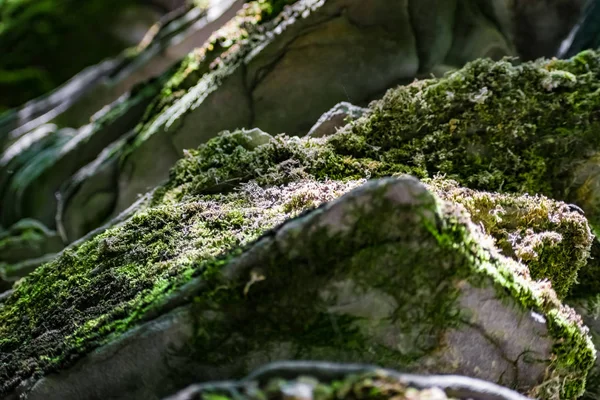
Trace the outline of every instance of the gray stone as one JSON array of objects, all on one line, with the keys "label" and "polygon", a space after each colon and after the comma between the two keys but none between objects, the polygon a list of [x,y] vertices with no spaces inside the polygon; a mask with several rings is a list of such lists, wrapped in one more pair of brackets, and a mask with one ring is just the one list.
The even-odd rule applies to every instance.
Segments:
[{"label": "gray stone", "polygon": [[323,137],[331,135],[335,133],[337,129],[345,125],[351,121],[359,118],[368,112],[368,109],[358,107],[346,102],[339,103],[326,113],[322,115],[309,131],[307,136],[314,137]]}]

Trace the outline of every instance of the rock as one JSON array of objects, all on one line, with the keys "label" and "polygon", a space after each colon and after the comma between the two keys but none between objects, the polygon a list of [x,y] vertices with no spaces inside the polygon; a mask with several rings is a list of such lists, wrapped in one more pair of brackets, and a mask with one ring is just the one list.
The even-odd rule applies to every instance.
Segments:
[{"label": "rock", "polygon": [[[223,129],[257,126],[271,132],[305,133],[318,115],[339,101],[349,98],[360,103],[377,97],[393,83],[410,80],[415,76],[459,66],[477,57],[489,55],[496,57],[515,54],[509,38],[513,37],[514,21],[528,21],[534,13],[484,3],[445,3],[444,8],[428,6],[424,3],[406,8],[403,2],[350,6],[350,14],[326,22],[319,17],[346,5],[343,0],[329,0],[325,7],[316,0],[303,0],[276,17],[282,6],[269,8],[262,3],[252,3],[244,8],[236,19],[210,38],[205,45],[163,76],[167,82],[158,96],[149,94],[155,82],[134,90],[143,94],[130,96],[111,107],[132,121],[139,122],[141,109],[154,97],[135,139],[112,157],[119,159],[118,184],[102,196],[114,200],[101,202],[106,209],[98,210],[98,216],[113,216],[130,205],[139,195],[166,178],[166,171],[181,155],[182,149],[196,146]],[[3,123],[11,131],[12,141],[41,123],[55,121],[61,125],[80,126],[100,104],[109,103],[137,82],[163,71],[173,62],[162,60],[161,49],[169,48],[168,60],[174,60],[206,39],[211,31],[233,15],[242,3],[226,0],[168,16],[157,25],[158,32],[149,35],[135,55],[125,54],[120,58],[84,72],[64,87],[46,98],[6,115]],[[44,199],[36,203],[49,202],[42,214],[26,211],[18,215],[9,209],[10,223],[25,217],[38,218],[50,227],[55,205],[54,193],[62,183],[101,149],[125,133],[113,128],[110,135],[98,134],[93,136],[107,139],[100,143],[87,138],[99,129],[93,123],[91,128],[84,128],[65,156],[38,170],[46,170],[29,189]],[[378,17],[384,26],[392,15],[400,21],[410,20],[410,24],[394,22],[392,30],[398,30],[393,38],[383,31],[361,32]],[[328,79],[321,71],[332,71],[331,82],[340,81],[339,85],[324,85],[318,80]],[[279,99],[279,88],[287,85],[294,95]],[[298,37],[303,25],[316,28],[308,37]],[[323,52],[315,43],[329,43],[338,50]],[[305,67],[307,51],[312,51],[310,58],[323,61]],[[158,151],[166,155],[157,163],[147,158]],[[304,19],[303,8],[310,7],[311,1],[318,7]],[[304,74],[306,79],[286,81],[297,74],[291,66]],[[79,149],[81,142],[89,142],[94,152]],[[73,151],[87,155],[73,162]],[[557,4],[549,8],[551,13],[563,6]],[[75,199],[72,204],[84,204],[87,200]],[[82,226],[75,230],[84,232],[90,229]],[[451,29],[454,24],[460,27],[460,32]],[[349,48],[362,50],[347,54]],[[565,19],[558,26],[569,25]],[[275,110],[288,110],[280,115]]]},{"label": "rock", "polygon": [[[413,178],[377,180],[350,192],[365,181],[325,182],[294,178],[286,184],[261,186],[258,181],[245,184],[236,191],[197,195],[185,190],[201,187],[183,185],[154,194],[154,206],[139,212],[121,226],[109,230],[42,267],[19,283],[0,309],[2,373],[11,377],[5,381],[4,393],[22,383],[28,398],[150,398],[167,395],[193,382],[231,377],[270,361],[292,358],[371,362],[415,372],[456,373],[512,385],[543,399],[559,395],[566,400],[581,392],[595,353],[575,314],[560,304],[551,289],[520,274],[524,267],[500,255],[489,239],[471,222],[461,205],[440,202]],[[291,216],[348,192],[343,197],[279,226]],[[290,139],[289,145],[314,152],[319,144]],[[65,371],[23,383],[32,371]],[[266,149],[282,138],[248,151],[264,161]],[[278,166],[270,163],[273,174],[262,176],[277,184],[277,168],[289,168],[283,159]],[[227,145],[238,164],[250,157]],[[222,139],[208,144],[214,149],[224,148]],[[29,371],[20,366],[24,358],[32,363]],[[175,176],[173,180],[202,176],[198,174]],[[530,357],[520,357],[526,349]]]},{"label": "rock", "polygon": [[368,109],[358,107],[346,102],[339,103],[326,113],[321,116],[315,125],[308,132],[307,136],[314,137],[321,137],[328,136],[335,133],[337,129],[346,125],[349,121],[358,119],[359,118],[368,112]]},{"label": "rock", "polygon": [[[359,104],[377,97],[391,85],[401,81],[409,81],[419,72],[420,54],[432,65],[442,63],[459,66],[492,50],[497,55],[514,55],[511,45],[494,24],[477,12],[479,6],[469,1],[469,13],[451,2],[443,7],[429,7],[410,15],[405,1],[390,2],[379,1],[366,3],[352,0],[301,0],[288,7],[278,16],[268,22],[262,19],[258,3],[251,3],[233,20],[216,33],[205,46],[188,57],[163,89],[163,94],[149,109],[135,139],[113,157],[122,160],[114,196],[118,199],[115,207],[99,211],[101,215],[114,214],[127,207],[142,193],[167,178],[167,170],[182,154],[183,149],[197,146],[222,130],[255,126],[268,132],[286,132],[290,134],[305,134],[320,115],[340,101],[348,99]],[[428,26],[451,26],[465,26],[458,36],[446,35],[446,30],[432,32],[440,35],[440,46],[430,47]],[[509,13],[509,9],[492,11],[493,21],[502,22],[501,14]],[[152,156],[159,152],[165,156],[158,160]],[[82,200],[75,200],[73,204],[82,204]],[[382,28],[371,29],[374,24]]]},{"label": "rock", "polygon": [[373,366],[350,364],[341,364],[318,362],[278,362],[261,368],[242,380],[238,381],[224,381],[194,385],[164,400],[189,400],[217,396],[227,399],[239,396],[240,399],[257,399],[268,398],[306,400],[319,399],[345,399],[350,397],[360,399],[369,399],[375,397],[422,400],[446,400],[451,398],[458,400],[527,400],[517,393],[490,383],[470,378],[455,376],[429,376],[409,375]]}]

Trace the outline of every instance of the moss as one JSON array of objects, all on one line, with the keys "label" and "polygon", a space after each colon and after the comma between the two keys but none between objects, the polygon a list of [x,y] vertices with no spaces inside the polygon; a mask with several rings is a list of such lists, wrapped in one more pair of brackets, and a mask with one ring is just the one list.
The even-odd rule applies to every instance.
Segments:
[{"label": "moss", "polygon": [[570,210],[567,204],[551,200],[543,196],[522,195],[518,196],[470,190],[459,186],[455,181],[437,177],[427,181],[428,185],[440,198],[463,205],[468,211],[474,223],[482,225],[486,232],[496,239],[496,244],[504,254],[522,262],[527,266],[532,278],[536,280],[549,279],[559,297],[564,298],[577,281],[578,271],[586,265],[590,255],[593,236],[584,216],[575,211]]},{"label": "moss", "polygon": [[[267,280],[260,279],[260,273],[250,282],[243,278],[228,284],[222,280],[219,270],[247,244],[272,227],[299,213],[301,207],[290,207],[302,193],[315,205],[336,197],[364,181],[318,183],[314,181],[296,181],[284,186],[260,186],[255,182],[247,183],[238,191],[189,197],[182,202],[165,195],[164,203],[137,214],[122,227],[112,229],[42,267],[19,284],[0,309],[0,351],[2,373],[12,377],[2,386],[5,392],[25,377],[64,368],[92,349],[111,340],[139,322],[168,296],[192,278],[201,276],[210,289],[196,299],[198,334],[195,349],[207,363],[225,363],[233,357],[259,349],[271,340],[284,340],[292,335],[300,346],[298,356],[325,358],[344,350],[349,361],[376,361],[396,365],[408,365],[435,350],[439,332],[452,326],[461,326],[456,304],[457,289],[440,291],[439,286],[458,279],[474,279],[473,285],[487,285],[481,274],[494,278],[500,295],[516,298],[527,309],[539,309],[549,314],[559,304],[555,298],[544,303],[516,277],[505,260],[492,260],[466,225],[467,217],[452,209],[443,212],[443,227],[425,225],[425,229],[406,231],[403,224],[391,224],[403,246],[383,240],[390,233],[382,229],[393,215],[418,215],[422,212],[376,203],[377,217],[353,230],[350,236],[314,230],[292,240],[311,247],[299,251],[282,249],[268,252],[270,261],[261,264]],[[403,306],[395,314],[409,338],[419,338],[420,346],[392,351],[375,343],[363,331],[370,329],[361,318],[338,318],[333,333],[330,316],[323,312],[315,313],[322,301],[312,289],[342,273],[369,287],[381,288]],[[556,364],[550,369],[555,376],[569,378],[561,389],[564,393],[579,391],[583,383],[582,371],[586,371],[594,356],[584,335],[572,317],[560,311],[554,319],[557,348]],[[235,314],[236,326],[223,324],[206,317],[210,310]],[[413,268],[433,259],[444,260],[447,268]],[[248,340],[222,343],[233,331],[245,336]],[[438,209],[436,203],[429,201],[424,211]],[[398,260],[414,267],[398,269]],[[410,310],[423,309],[423,303],[428,305],[422,314],[415,314]],[[207,351],[214,348],[216,341],[220,343],[218,353]],[[563,349],[561,343],[568,338],[569,342]]]},{"label": "moss", "polygon": [[[421,178],[432,177],[438,172],[468,188],[490,192],[536,194],[577,204],[585,210],[592,226],[600,225],[600,199],[595,183],[597,161],[595,155],[600,146],[599,117],[596,111],[600,103],[600,55],[588,50],[569,60],[543,60],[516,66],[507,61],[478,60],[440,79],[419,81],[411,85],[390,90],[383,99],[372,104],[370,113],[327,140],[324,146],[316,151],[312,160],[299,160],[302,168],[287,167],[295,171],[306,170],[306,163],[313,164],[309,173],[320,177],[361,176],[379,176],[397,173],[409,173]],[[215,160],[214,154],[207,155],[217,167],[199,173],[206,161],[193,166],[197,158],[193,156],[191,162],[181,162],[176,169],[174,184],[178,185],[186,181],[185,191],[204,190],[207,186],[202,180],[244,180],[239,171],[251,171],[256,164],[263,175],[266,168],[260,166],[261,158],[286,156],[273,147],[250,161],[240,149],[241,161]],[[597,281],[598,267],[582,269],[582,281]],[[297,145],[312,147],[311,141]],[[211,150],[199,151],[204,156]],[[539,238],[547,241],[553,238]]]},{"label": "moss", "polygon": [[[271,261],[257,261],[266,280],[262,281],[244,297],[240,296],[245,281],[236,281],[231,284],[218,280],[210,286],[219,288],[218,298],[206,295],[198,301],[198,314],[229,312],[237,316],[235,324],[224,325],[220,320],[200,319],[198,338],[195,348],[203,361],[223,365],[246,354],[263,350],[270,343],[288,340],[292,337],[306,345],[297,350],[296,357],[302,359],[325,359],[340,355],[339,350],[344,349],[345,361],[377,362],[395,367],[414,368],[419,360],[437,350],[439,337],[446,328],[460,328],[464,317],[456,303],[459,292],[456,282],[467,279],[474,287],[487,287],[492,281],[499,298],[514,299],[523,310],[535,310],[549,317],[550,331],[555,343],[547,380],[530,393],[538,398],[574,398],[583,392],[586,374],[594,363],[595,351],[580,321],[573,311],[562,306],[550,288],[542,283],[535,284],[515,274],[519,264],[503,258],[485,246],[488,240],[480,236],[461,208],[451,204],[443,204],[441,212],[442,226],[433,226],[426,217],[408,232],[399,214],[409,212],[418,215],[433,207],[413,208],[391,207],[380,200],[368,204],[375,212],[363,211],[361,221],[348,232],[333,234],[324,228],[320,230],[311,225],[305,231],[280,240],[279,244],[290,242],[303,244],[299,249],[265,248]],[[403,334],[394,337],[399,342],[393,351],[377,344],[376,329],[359,318],[338,318],[333,328],[330,316],[316,311],[327,307],[315,289],[341,276],[370,288],[376,287],[395,299],[400,306],[394,312],[395,327]],[[230,332],[236,332],[241,336],[236,340],[222,340]],[[430,268],[431,259],[442,264],[443,268]],[[209,351],[219,343],[218,355]],[[395,236],[397,241],[390,241],[389,236]]]},{"label": "moss", "polygon": [[201,93],[210,93],[210,87],[214,87],[241,63],[244,57],[248,55],[256,46],[260,42],[266,40],[265,32],[293,17],[298,17],[304,9],[308,10],[314,1],[302,1],[297,10],[282,13],[284,7],[298,2],[298,0],[260,0],[247,2],[241,11],[232,19],[210,36],[203,46],[196,49],[187,56],[176,66],[166,74],[168,78],[159,95],[148,108],[137,129],[138,134],[128,151],[123,155],[123,159],[140,144],[153,134],[155,128],[154,124],[160,117],[169,119],[168,126],[178,119],[177,111],[167,113],[165,112],[185,95],[189,106],[196,101],[194,91],[189,89],[198,86]]},{"label": "moss", "polygon": [[297,188],[319,193],[314,202],[326,201],[356,186],[359,182],[343,184],[333,183],[324,186],[308,183],[297,182],[288,187],[263,189],[255,184],[246,185],[244,191],[228,194],[215,194],[184,204],[159,206],[137,214],[121,227],[112,229],[75,249],[68,249],[56,260],[41,267],[15,286],[15,291],[0,307],[0,347],[1,373],[12,378],[3,381],[3,394],[25,377],[62,368],[70,364],[82,354],[120,334],[138,322],[147,311],[191,278],[211,271],[211,266],[219,266],[231,251],[255,239],[266,230],[294,215],[299,211],[285,212],[285,206]]},{"label": "moss", "polygon": [[[594,360],[594,351],[577,318],[554,297],[546,282],[529,282],[517,273],[523,267],[487,250],[494,246],[470,227],[467,215],[454,209],[443,210],[443,227],[428,226],[421,239],[411,235],[415,250],[377,241],[386,221],[371,221],[348,237],[336,237],[320,232],[297,243],[310,243],[312,247],[300,256],[291,250],[273,254],[266,266],[269,279],[263,282],[259,276],[222,287],[219,271],[230,259],[242,253],[243,246],[304,209],[338,196],[364,179],[406,173],[425,178],[441,171],[466,186],[501,192],[566,193],[569,167],[589,147],[596,146],[595,88],[597,80],[596,52],[569,61],[526,64],[517,68],[506,62],[477,61],[441,80],[424,81],[390,91],[382,101],[373,104],[371,113],[331,137],[320,139],[279,136],[257,147],[251,136],[243,132],[227,132],[190,152],[172,169],[169,183],[155,192],[152,207],[137,214],[122,227],[112,229],[76,249],[68,251],[21,282],[0,309],[0,374],[14,377],[4,383],[3,391],[15,386],[21,378],[66,367],[83,354],[131,328],[188,280],[201,276],[212,289],[195,300],[199,311],[243,307],[242,321],[273,321],[261,325],[239,324],[239,332],[261,340],[229,343],[220,354],[211,353],[212,362],[226,361],[235,354],[251,351],[269,338],[283,338],[294,332],[306,332],[304,355],[324,357],[333,353],[331,324],[326,313],[314,313],[300,307],[284,308],[284,304],[315,305],[316,298],[302,282],[323,281],[349,268],[355,280],[382,287],[402,304],[423,304],[415,290],[421,287],[433,307],[423,317],[431,330],[413,333],[424,340],[424,347],[403,353],[371,346],[373,358],[408,363],[432,350],[438,320],[447,326],[458,322],[451,289],[432,298],[436,284],[464,277],[477,287],[494,282],[499,295],[516,300],[523,308],[540,310],[547,316],[555,347],[545,386],[538,388],[540,396],[560,395],[566,399],[582,392],[586,372]],[[448,270],[421,268],[405,276],[368,274],[369,269],[403,260],[419,265],[435,256],[448,260]],[[349,319],[340,321],[339,328],[350,340],[333,340],[333,344],[364,361],[367,338],[355,330],[364,321]],[[197,349],[210,349],[233,328],[210,319],[208,314],[199,312]],[[564,291],[572,281],[573,272],[560,264],[573,257],[579,265],[585,253],[554,252],[549,244],[548,251],[533,273],[543,275],[544,259],[555,263],[550,276],[565,276]],[[541,84],[554,69],[572,73],[578,82],[548,91]],[[565,216],[565,232],[572,232],[574,242],[589,238],[580,220],[569,214]],[[504,226],[483,213],[479,216],[500,239]],[[541,217],[540,208],[531,208],[532,228],[549,229]],[[408,333],[412,331],[414,314],[398,315]],[[417,238],[436,243],[424,250]],[[297,279],[289,279],[290,270],[281,266],[291,266]],[[300,301],[289,293],[306,293]],[[509,197],[497,197],[498,202],[509,202]],[[532,199],[523,197],[520,201],[530,205]],[[276,321],[290,321],[288,328]],[[317,354],[314,344],[323,344]],[[398,290],[411,281],[406,291]],[[563,204],[553,211],[560,214]]]},{"label": "moss", "polygon": [[[195,150],[187,151],[185,157],[172,169],[170,183],[155,193],[155,204],[164,201],[166,196],[173,201],[184,201],[191,196],[209,192],[225,190],[249,179],[255,179],[260,184],[280,184],[303,177],[319,179],[346,179],[371,178],[410,172],[418,175],[408,167],[379,160],[376,148],[369,147],[361,136],[350,134],[335,136],[330,139],[301,139],[278,136],[268,143],[255,149],[251,145],[251,138],[239,131],[234,133],[225,132],[215,139]],[[432,181],[432,188],[438,188],[437,193],[446,199],[464,204],[471,212],[476,222],[481,222],[489,233],[497,239],[498,246],[504,250],[506,255],[522,260],[530,269],[532,276],[536,279],[549,278],[560,296],[564,297],[577,278],[578,271],[585,266],[589,257],[592,236],[585,218],[569,210],[566,204],[558,203],[543,197],[499,195],[460,188],[445,178]]]}]

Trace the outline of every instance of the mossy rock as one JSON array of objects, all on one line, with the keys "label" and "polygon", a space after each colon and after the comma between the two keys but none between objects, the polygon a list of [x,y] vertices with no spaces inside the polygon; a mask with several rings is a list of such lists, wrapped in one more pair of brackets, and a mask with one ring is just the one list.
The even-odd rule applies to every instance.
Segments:
[{"label": "mossy rock", "polygon": [[[213,376],[232,377],[271,360],[294,358],[370,362],[417,372],[457,373],[498,382],[544,398],[571,398],[583,392],[585,378],[596,354],[576,314],[561,305],[548,285],[536,283],[520,273],[524,267],[498,253],[491,239],[470,222],[468,213],[459,205],[438,200],[413,178],[401,178],[371,182],[330,203],[276,227],[297,214],[361,185],[365,181],[325,182],[304,179],[273,187],[251,182],[230,193],[202,195],[173,203],[168,195],[161,204],[138,213],[123,225],[108,231],[40,268],[16,286],[13,294],[3,300],[0,310],[2,374],[9,377],[2,388],[6,393],[28,378],[46,376],[31,389],[30,398],[63,399],[96,396],[127,396],[144,399]],[[46,375],[70,367],[65,373]]]},{"label": "mossy rock", "polygon": [[3,158],[0,162],[0,190],[3,206],[1,210],[0,219],[4,225],[9,225],[23,218],[36,218],[51,228],[56,228],[57,199],[56,194],[66,180],[87,164],[95,160],[100,153],[114,142],[119,140],[134,128],[152,99],[159,92],[162,80],[156,79],[139,88],[134,95],[124,97],[107,108],[103,114],[78,130],[64,129],[48,132],[48,125],[39,128],[21,137],[4,152]]},{"label": "mossy rock", "polygon": [[377,400],[391,399],[406,400],[526,400],[525,397],[507,389],[484,381],[458,376],[424,376],[403,374],[395,371],[368,365],[318,362],[280,362],[265,366],[240,381],[218,381],[194,385],[164,400],[225,399],[299,399],[332,400],[336,399]]},{"label": "mossy rock", "polygon": [[463,205],[468,210],[474,223],[481,225],[487,233],[496,239],[496,245],[505,255],[520,261],[526,265],[532,278],[536,280],[548,279],[559,297],[564,298],[573,285],[577,283],[578,272],[587,266],[594,237],[585,217],[576,209],[562,202],[558,202],[539,195],[532,196],[527,194],[518,196],[512,195],[477,191],[461,187],[454,181],[439,177],[427,181],[428,187],[442,199]]},{"label": "mossy rock", "polygon": [[[466,62],[493,52],[496,56],[515,55],[513,47],[498,25],[510,30],[510,22],[503,18],[512,11],[504,4],[499,11],[472,1],[457,4],[452,1],[436,7],[414,7],[415,1],[378,1],[373,2],[328,0],[301,0],[290,5],[266,22],[261,11],[261,2],[250,3],[238,16],[216,33],[207,44],[190,55],[165,85],[161,94],[148,109],[135,137],[114,158],[119,160],[118,185],[113,189],[117,204],[101,213],[114,215],[128,206],[142,193],[167,178],[167,171],[182,154],[183,149],[194,147],[226,129],[257,127],[269,132],[285,132],[289,134],[305,134],[320,115],[341,101],[350,99],[359,104],[380,96],[389,87],[400,82],[410,82],[416,75],[430,73],[439,64],[461,66]],[[455,34],[452,28],[456,25],[464,26],[465,30]],[[77,199],[74,204],[83,204],[85,199]],[[159,160],[153,155],[159,152],[163,155]]]}]

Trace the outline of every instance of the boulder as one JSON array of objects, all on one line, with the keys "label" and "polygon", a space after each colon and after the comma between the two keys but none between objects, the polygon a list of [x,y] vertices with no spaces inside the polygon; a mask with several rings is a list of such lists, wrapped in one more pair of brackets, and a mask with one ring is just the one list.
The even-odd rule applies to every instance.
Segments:
[{"label": "boulder", "polygon": [[364,115],[368,112],[368,109],[356,106],[346,102],[339,103],[330,110],[321,116],[317,122],[308,132],[307,136],[314,137],[322,137],[334,134],[336,130],[344,126],[349,122],[357,119]]},{"label": "boulder", "polygon": [[[215,180],[227,184],[215,186],[214,169],[191,171],[181,161],[168,185],[154,193],[153,200],[120,226],[113,228],[46,264],[21,281],[0,307],[2,374],[9,377],[3,387],[4,393],[15,389],[29,399],[112,398],[161,398],[194,382],[233,377],[270,361],[294,358],[370,362],[414,372],[463,374],[515,387],[538,398],[571,398],[583,392],[586,373],[593,363],[595,351],[577,314],[560,303],[547,282],[531,280],[523,265],[501,255],[488,235],[472,223],[463,205],[439,200],[414,178],[390,178],[364,184],[364,180],[318,181],[294,158],[280,158],[287,153],[316,155],[325,139],[274,139],[256,147],[255,135],[239,134],[211,141],[203,148],[224,162],[237,163],[236,170],[242,171],[246,161],[270,166],[262,178],[240,185],[240,180]],[[359,165],[361,161],[330,157],[312,159],[320,171],[334,171],[336,161]],[[192,156],[211,164],[205,157],[190,153],[186,163],[203,168]],[[226,142],[233,138],[247,143],[247,152]],[[302,211],[331,201],[309,213]]]},{"label": "boulder", "polygon": [[[137,197],[167,178],[167,171],[182,154],[183,149],[194,147],[214,136],[221,130],[248,127],[257,127],[269,132],[283,132],[296,135],[306,134],[319,116],[339,102],[350,99],[353,103],[362,104],[380,96],[391,85],[412,80],[416,75],[441,64],[459,66],[470,60],[493,53],[495,57],[515,54],[510,40],[497,25],[510,29],[511,20],[502,18],[511,11],[507,8],[483,12],[480,2],[468,2],[468,6],[449,2],[440,7],[415,7],[409,0],[364,2],[349,0],[300,0],[287,7],[278,15],[265,20],[260,3],[251,3],[221,30],[202,48],[190,55],[163,88],[161,95],[149,109],[134,138],[112,157],[120,160],[117,185],[113,188],[116,204],[105,210],[99,210],[100,215],[115,214],[129,206]],[[454,34],[453,25],[461,26],[461,32]],[[84,200],[74,200],[74,204],[84,204]]]}]

